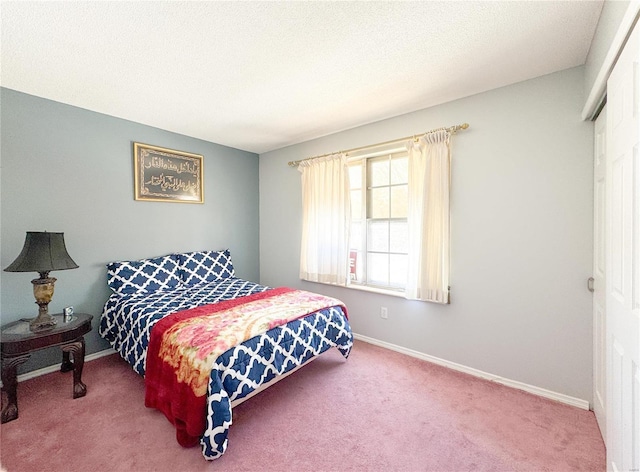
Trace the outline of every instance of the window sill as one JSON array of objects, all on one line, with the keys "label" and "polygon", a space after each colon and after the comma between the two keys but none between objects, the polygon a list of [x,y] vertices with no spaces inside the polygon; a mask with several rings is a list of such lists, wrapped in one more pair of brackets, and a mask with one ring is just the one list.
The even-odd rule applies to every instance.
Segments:
[{"label": "window sill", "polygon": [[379,294],[388,295],[401,298],[405,298],[404,292],[397,291],[367,286],[362,285],[350,284],[345,287],[345,288],[357,290],[367,292],[377,293]]},{"label": "window sill", "polygon": [[400,298],[405,298],[404,292],[397,291],[367,286],[354,284],[344,285],[335,284],[322,282],[312,281],[301,279],[306,282],[317,283],[330,286],[356,290],[360,291],[392,296]]}]

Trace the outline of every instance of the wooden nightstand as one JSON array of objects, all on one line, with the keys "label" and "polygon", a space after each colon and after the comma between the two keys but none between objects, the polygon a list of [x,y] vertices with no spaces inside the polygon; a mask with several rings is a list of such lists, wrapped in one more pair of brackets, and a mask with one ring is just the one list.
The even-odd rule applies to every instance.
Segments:
[{"label": "wooden nightstand", "polygon": [[[87,314],[75,313],[71,321],[64,323],[62,314],[53,315],[56,319],[57,323],[54,328],[36,333],[29,331],[29,320],[19,320],[2,327],[0,336],[1,346],[1,376],[3,384],[3,390],[7,392],[8,404],[2,409],[1,418],[1,424],[18,418],[17,389],[17,367],[29,359],[34,351],[54,346],[61,346],[63,357],[61,372],[74,371],[73,378],[73,398],[85,397],[87,389],[81,380],[85,354],[85,344],[84,335],[92,330],[91,321],[94,316]],[[73,362],[69,359],[72,353]]]}]

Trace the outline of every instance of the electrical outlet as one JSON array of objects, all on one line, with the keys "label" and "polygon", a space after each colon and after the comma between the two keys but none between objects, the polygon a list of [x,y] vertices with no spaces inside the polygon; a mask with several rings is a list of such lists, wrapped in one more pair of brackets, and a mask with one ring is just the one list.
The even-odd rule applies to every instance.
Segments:
[{"label": "electrical outlet", "polygon": [[381,318],[386,319],[388,319],[388,312],[387,307],[381,307],[380,310],[380,314]]}]

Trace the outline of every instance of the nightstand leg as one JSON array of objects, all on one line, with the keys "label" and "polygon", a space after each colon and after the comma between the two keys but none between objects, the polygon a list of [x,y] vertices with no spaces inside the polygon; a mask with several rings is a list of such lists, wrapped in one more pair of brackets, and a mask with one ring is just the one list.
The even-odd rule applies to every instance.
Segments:
[{"label": "nightstand leg", "polygon": [[7,394],[8,404],[2,409],[1,418],[1,423],[5,423],[18,418],[17,387],[17,367],[29,359],[30,355],[25,355],[13,358],[3,358],[1,376],[3,384],[2,390],[4,390]]},{"label": "nightstand leg", "polygon": [[65,373],[70,371],[74,369],[74,365],[70,360],[70,355],[69,351],[64,351],[63,349],[63,360],[60,369],[61,372]]},{"label": "nightstand leg", "polygon": [[74,381],[73,390],[73,399],[85,396],[87,391],[86,385],[81,380],[85,354],[85,341],[83,336],[78,341],[62,346],[63,353],[67,355],[72,354],[73,358]]}]

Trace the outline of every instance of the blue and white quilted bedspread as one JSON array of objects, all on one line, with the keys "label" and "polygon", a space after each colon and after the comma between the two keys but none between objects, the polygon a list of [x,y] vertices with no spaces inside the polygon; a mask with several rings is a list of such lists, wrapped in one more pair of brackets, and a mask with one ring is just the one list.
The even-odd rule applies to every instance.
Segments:
[{"label": "blue and white quilted bedspread", "polygon": [[[345,314],[340,307],[329,307],[256,336],[228,350],[217,359],[211,372],[207,395],[207,423],[205,431],[200,441],[204,458],[210,461],[219,457],[226,451],[228,429],[232,422],[231,402],[241,399],[276,377],[292,370],[332,347],[337,347],[344,357],[348,357],[353,344],[353,335]],[[141,375],[145,375],[146,355],[150,332],[156,322],[168,315],[183,310],[266,291],[269,287],[232,277],[192,287],[180,287],[170,290],[151,293],[122,295],[113,294],[106,303],[101,318],[99,332],[124,359]]]},{"label": "blue and white quilted bedspread", "polygon": [[269,382],[279,375],[285,374],[332,347],[337,347],[343,356],[347,358],[353,345],[353,335],[349,324],[345,315],[340,307],[330,307],[268,331],[228,350],[218,358],[212,370],[207,392],[207,426],[201,441],[203,456],[209,461],[221,456],[226,451],[228,429],[232,422],[231,402],[244,397],[252,392],[261,385]]},{"label": "blue and white quilted bedspread", "polygon": [[183,310],[266,291],[269,287],[237,278],[225,278],[214,282],[190,287],[180,287],[170,290],[147,293],[121,295],[112,294],[105,304],[101,318],[99,332],[124,359],[141,375],[145,375],[146,355],[150,330],[157,321],[170,314]]}]

